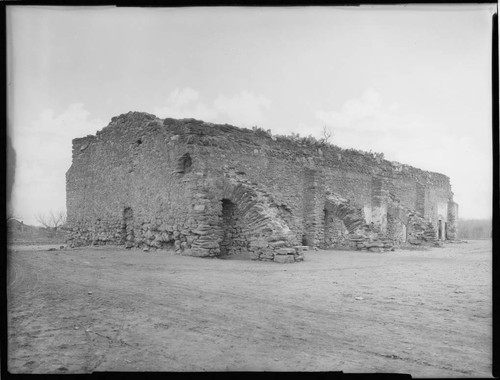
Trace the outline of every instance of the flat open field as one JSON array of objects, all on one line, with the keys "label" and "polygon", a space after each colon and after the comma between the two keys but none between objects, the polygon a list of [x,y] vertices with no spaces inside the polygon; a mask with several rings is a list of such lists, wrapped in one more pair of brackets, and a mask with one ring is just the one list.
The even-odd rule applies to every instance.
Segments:
[{"label": "flat open field", "polygon": [[322,371],[410,373],[414,377],[490,377],[492,357],[491,241],[471,241],[466,244],[451,244],[425,251],[402,250],[380,253],[333,251],[308,251],[304,263],[280,264],[232,259],[207,259],[179,256],[160,251],[147,253],[137,250],[102,248],[49,251],[34,247],[14,247],[9,253],[8,294],[8,370],[14,373],[76,373],[100,371]]}]

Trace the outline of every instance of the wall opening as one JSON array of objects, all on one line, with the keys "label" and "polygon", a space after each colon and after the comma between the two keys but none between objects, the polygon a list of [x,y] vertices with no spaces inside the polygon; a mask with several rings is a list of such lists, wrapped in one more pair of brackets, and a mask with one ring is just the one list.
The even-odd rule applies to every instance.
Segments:
[{"label": "wall opening", "polygon": [[183,174],[187,173],[191,171],[192,163],[192,159],[189,153],[186,153],[180,157],[177,162],[175,173],[182,174]]},{"label": "wall opening", "polygon": [[444,232],[445,234],[445,239],[449,239],[448,234],[448,222],[445,222]]},{"label": "wall opening", "polygon": [[236,232],[235,213],[236,209],[236,205],[231,201],[227,199],[222,199],[222,230],[223,232],[222,241],[220,244],[220,256],[226,256],[232,254],[233,241],[233,237]]},{"label": "wall opening", "polygon": [[403,244],[407,242],[408,237],[408,233],[406,224],[398,217],[398,213],[393,209],[388,211],[386,218],[387,218],[386,236],[390,239],[396,244]]},{"label": "wall opening", "polygon": [[126,244],[127,248],[131,247],[134,240],[134,234],[133,211],[130,207],[126,207],[123,212],[122,235],[123,242]]},{"label": "wall opening", "polygon": [[443,235],[442,220],[439,220],[438,223],[437,227],[438,233],[438,239],[441,240],[443,239]]},{"label": "wall opening", "polygon": [[323,243],[325,248],[343,249],[347,249],[351,247],[351,243],[348,237],[350,233],[355,233],[356,229],[365,223],[364,217],[362,209],[360,209],[346,201],[335,199],[331,200],[327,199],[325,203],[324,214],[324,224]]},{"label": "wall opening", "polygon": [[348,247],[348,243],[347,236],[349,232],[348,231],[342,219],[337,216],[336,214],[331,211],[325,209],[324,212],[325,216],[324,223],[324,233],[323,242],[325,248],[342,247]]},{"label": "wall opening", "polygon": [[326,246],[327,248],[330,235],[330,225],[331,221],[330,212],[326,209],[323,210],[324,214],[324,224],[323,241],[325,248]]}]

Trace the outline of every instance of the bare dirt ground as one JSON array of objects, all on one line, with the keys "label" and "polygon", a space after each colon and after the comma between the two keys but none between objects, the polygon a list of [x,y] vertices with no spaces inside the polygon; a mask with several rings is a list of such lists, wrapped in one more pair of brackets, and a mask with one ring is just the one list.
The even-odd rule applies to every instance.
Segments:
[{"label": "bare dirt ground", "polygon": [[492,294],[491,241],[471,241],[466,244],[451,244],[425,251],[404,251],[378,253],[335,251],[308,251],[304,263],[280,264],[232,259],[207,259],[179,256],[159,251],[148,253],[137,250],[102,248],[47,251],[47,247],[12,247],[9,253],[8,294],[8,368],[11,373],[84,373],[95,371],[321,371],[410,373],[414,377],[490,377],[492,357]]}]

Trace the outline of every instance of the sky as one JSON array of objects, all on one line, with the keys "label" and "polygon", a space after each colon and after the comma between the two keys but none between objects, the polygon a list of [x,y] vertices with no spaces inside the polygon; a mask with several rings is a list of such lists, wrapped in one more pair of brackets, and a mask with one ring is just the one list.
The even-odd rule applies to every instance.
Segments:
[{"label": "sky", "polygon": [[36,215],[65,209],[65,174],[71,164],[71,139],[92,134],[108,125],[112,117],[131,111],[144,111],[160,117],[184,118],[191,117],[214,123],[226,123],[242,127],[258,126],[277,134],[299,133],[320,138],[325,127],[332,133],[331,142],[337,146],[384,153],[386,159],[449,175],[461,218],[490,218],[492,193],[491,42],[492,14],[497,11],[495,4],[474,5],[378,6],[344,7],[280,7],[144,8],[7,6],[8,132],[16,152],[15,175],[10,211],[26,223],[37,225]]}]

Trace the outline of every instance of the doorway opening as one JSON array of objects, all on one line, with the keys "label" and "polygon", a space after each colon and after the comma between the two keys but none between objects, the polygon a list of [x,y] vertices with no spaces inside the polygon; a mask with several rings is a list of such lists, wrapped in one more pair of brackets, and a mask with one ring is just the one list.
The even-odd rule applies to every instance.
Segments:
[{"label": "doorway opening", "polygon": [[323,210],[324,214],[323,225],[323,237],[322,244],[325,249],[340,249],[345,248],[349,246],[349,242],[347,237],[349,233],[348,229],[347,229],[343,219],[339,216],[343,214],[341,214],[338,207],[331,205]]},{"label": "doorway opening", "polygon": [[233,238],[236,232],[235,223],[235,217],[236,205],[231,201],[227,199],[222,199],[222,228],[223,232],[222,241],[220,244],[220,256],[226,256],[231,254],[233,250]]},{"label": "doorway opening", "polygon": [[219,245],[220,249],[219,258],[225,259],[246,260],[252,259],[252,254],[249,249],[249,243],[247,230],[248,226],[238,204],[235,203],[228,199],[222,199],[222,216],[221,220],[222,234],[222,240]]},{"label": "doorway opening", "polygon": [[133,211],[130,207],[126,207],[123,212],[122,235],[122,239],[126,246],[128,248],[132,246],[134,240],[133,217]]},{"label": "doorway opening", "polygon": [[443,240],[443,227],[442,229],[443,225],[442,220],[439,220],[438,223],[438,238],[439,240]]}]

